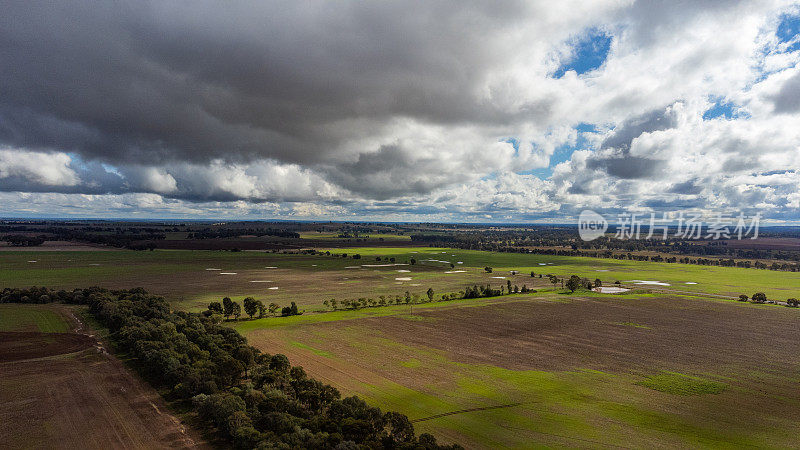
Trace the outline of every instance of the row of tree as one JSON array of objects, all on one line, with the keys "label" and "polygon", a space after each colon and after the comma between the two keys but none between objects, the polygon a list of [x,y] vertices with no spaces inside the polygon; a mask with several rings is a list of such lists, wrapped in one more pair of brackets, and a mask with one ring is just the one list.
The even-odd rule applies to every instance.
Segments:
[{"label": "row of tree", "polygon": [[459,448],[438,446],[433,436],[425,433],[416,438],[413,425],[405,415],[373,408],[357,397],[342,398],[338,390],[309,377],[301,367],[292,367],[286,356],[263,353],[251,346],[238,332],[203,315],[171,310],[164,298],[149,294],[141,288],[117,291],[95,288],[70,291],[52,291],[42,288],[4,289],[0,297],[5,302],[47,303],[52,301],[88,305],[90,313],[110,331],[110,338],[121,350],[134,357],[135,366],[149,382],[164,389],[172,399],[188,401],[202,419],[238,448],[286,448],[354,449],[361,448],[414,449]]},{"label": "row of tree", "polygon": [[[747,295],[743,294],[739,296],[738,300],[742,302],[747,302],[748,300],[754,303],[760,304],[769,303],[777,303],[777,302],[769,300],[766,295],[762,292],[755,292],[749,299]],[[800,307],[800,301],[795,298],[790,298],[786,300],[785,305],[789,307]]]},{"label": "row of tree", "polygon": [[[262,318],[268,315],[275,316],[280,306],[275,302],[265,305],[262,301],[249,297],[243,299],[242,306],[228,297],[224,297],[222,302],[211,302],[203,313],[205,317],[215,318],[221,316],[226,320],[230,320],[231,316],[238,321],[243,309],[250,319],[256,318]],[[301,315],[295,302],[291,302],[290,306],[283,307],[281,310],[281,316]]]}]

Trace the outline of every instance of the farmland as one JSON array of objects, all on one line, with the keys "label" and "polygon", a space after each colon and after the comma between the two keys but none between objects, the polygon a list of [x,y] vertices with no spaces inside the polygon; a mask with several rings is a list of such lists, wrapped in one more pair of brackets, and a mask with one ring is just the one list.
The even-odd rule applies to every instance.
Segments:
[{"label": "farmland", "polygon": [[[422,295],[430,286],[437,293],[458,292],[468,285],[489,283],[498,286],[511,279],[512,284],[534,288],[550,286],[546,278],[530,278],[530,272],[563,276],[577,274],[591,279],[600,278],[606,285],[616,281],[649,280],[668,283],[671,290],[707,293],[733,297],[758,291],[782,300],[796,295],[800,282],[800,273],[748,269],[574,257],[487,252],[456,249],[421,247],[396,248],[365,247],[346,249],[328,249],[333,253],[361,254],[361,259],[291,253],[159,250],[154,252],[114,251],[9,251],[0,253],[0,286],[26,287],[32,284],[58,289],[71,289],[94,285],[111,288],[145,287],[151,292],[166,296],[176,307],[194,311],[204,310],[209,302],[228,296],[237,301],[249,295],[266,302],[282,304],[294,301],[308,311],[323,309],[322,302],[331,298],[341,299],[403,294],[406,290]],[[485,266],[493,267],[493,273],[484,273]],[[395,258],[396,266],[387,262],[388,258]],[[509,274],[512,269],[520,272],[514,276]]]},{"label": "farmland", "polygon": [[73,330],[83,327],[70,308],[54,305],[16,305],[0,305],[0,393],[0,418],[4,425],[0,430],[0,441],[9,448],[151,448],[160,447],[193,448],[197,445],[184,428],[167,410],[157,392],[132,375],[119,360],[107,354],[93,337]]},{"label": "farmland", "polygon": [[[11,287],[37,285],[67,289],[97,285],[112,288],[144,287],[167,298],[175,308],[198,312],[225,295],[239,301],[246,296],[283,305],[295,300],[305,315],[228,322],[264,352],[285,354],[312,376],[379,407],[407,414],[419,432],[431,432],[441,439],[471,447],[525,446],[529,445],[654,447],[743,445],[777,447],[792,446],[800,400],[796,387],[800,379],[800,322],[797,309],[733,301],[738,295],[764,291],[771,300],[800,296],[800,273],[680,264],[423,247],[318,248],[322,254],[188,250],[126,251],[7,251],[0,253],[0,284]],[[321,303],[326,300],[412,293],[423,296],[430,286],[438,295],[457,292],[472,284],[504,285],[508,282],[537,290],[531,294],[445,301],[412,305],[403,305],[331,311]],[[0,306],[0,324],[6,331],[64,331],[65,317],[56,307]],[[547,274],[565,277],[575,274],[610,285],[617,281],[634,290],[613,296],[582,290],[572,295],[549,282]],[[84,359],[71,356],[68,364],[80,365]]]},{"label": "farmland", "polygon": [[405,306],[378,317],[345,311],[335,321],[307,320],[272,327],[282,319],[243,322],[238,327],[253,343],[266,351],[284,353],[314,376],[384,407],[407,413],[417,428],[471,447],[519,446],[529,444],[564,446],[608,445],[629,447],[750,445],[780,447],[796,444],[794,432],[800,401],[796,386],[800,378],[800,345],[795,338],[800,328],[797,311],[786,308],[677,296],[587,296],[546,293],[537,295],[416,307],[412,317]]}]

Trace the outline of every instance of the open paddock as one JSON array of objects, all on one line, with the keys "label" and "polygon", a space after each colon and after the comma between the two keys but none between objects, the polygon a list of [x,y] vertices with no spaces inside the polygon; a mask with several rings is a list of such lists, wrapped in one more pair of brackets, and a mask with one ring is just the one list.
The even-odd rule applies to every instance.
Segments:
[{"label": "open paddock", "polygon": [[372,316],[363,311],[344,312],[302,317],[282,325],[279,318],[237,324],[253,344],[270,353],[286,353],[294,364],[303,366],[310,374],[352,394],[357,394],[386,409],[396,409],[408,415],[420,432],[427,431],[467,446],[485,447],[539,445],[566,446],[682,447],[756,446],[783,447],[796,445],[796,418],[800,412],[800,343],[796,338],[800,329],[800,316],[795,309],[682,296],[646,295],[576,295],[547,293],[416,306],[412,317],[408,307],[374,308],[387,314]]}]

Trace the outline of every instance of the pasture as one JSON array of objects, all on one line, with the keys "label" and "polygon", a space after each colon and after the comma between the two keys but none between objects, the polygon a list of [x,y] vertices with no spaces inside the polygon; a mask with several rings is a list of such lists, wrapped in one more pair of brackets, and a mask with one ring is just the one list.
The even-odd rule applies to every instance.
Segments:
[{"label": "pasture", "polygon": [[[499,253],[428,247],[404,248],[367,247],[347,249],[330,249],[334,253],[348,253],[348,258],[319,255],[273,253],[254,251],[237,252],[190,250],[124,251],[0,251],[0,286],[15,287],[45,286],[57,289],[70,289],[96,285],[109,288],[145,287],[151,292],[166,296],[176,308],[197,311],[204,309],[210,301],[218,301],[226,295],[238,301],[249,295],[266,303],[275,302],[283,306],[294,300],[306,312],[325,309],[321,304],[326,300],[403,294],[407,291],[422,296],[430,286],[439,295],[463,290],[466,285],[490,284],[498,288],[509,280],[515,285],[538,289],[551,286],[545,278],[530,278],[530,272],[563,276],[577,274],[593,280],[599,277],[607,286],[617,280],[636,288],[635,280],[664,282],[670,286],[641,286],[691,293],[708,293],[733,297],[762,290],[768,297],[782,300],[800,295],[800,273],[747,269],[511,253]],[[485,266],[493,267],[493,273],[484,273]],[[362,259],[352,259],[352,254],[360,254]]]},{"label": "pasture", "polygon": [[533,446],[711,447],[732,446],[786,447],[796,445],[796,419],[800,406],[800,344],[796,338],[800,325],[797,309],[675,295],[572,295],[547,292],[529,295],[450,302],[416,306],[412,317],[407,306],[372,309],[385,312],[372,315],[360,310],[293,318],[291,322],[278,318],[244,322],[235,325],[255,345],[268,352],[287,354],[293,363],[304,367],[311,375],[380,406],[407,414],[419,432],[430,432],[468,447]]}]

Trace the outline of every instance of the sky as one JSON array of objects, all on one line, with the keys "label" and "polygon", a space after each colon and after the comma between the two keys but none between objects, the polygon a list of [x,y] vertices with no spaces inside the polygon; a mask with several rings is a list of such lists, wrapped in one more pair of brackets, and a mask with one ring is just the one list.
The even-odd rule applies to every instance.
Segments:
[{"label": "sky", "polygon": [[706,215],[759,213],[767,222],[800,224],[800,2],[774,0],[615,1],[314,1],[169,2],[7,1],[0,16],[0,217],[169,218],[481,222],[569,222],[586,208],[610,215],[694,211]]}]

